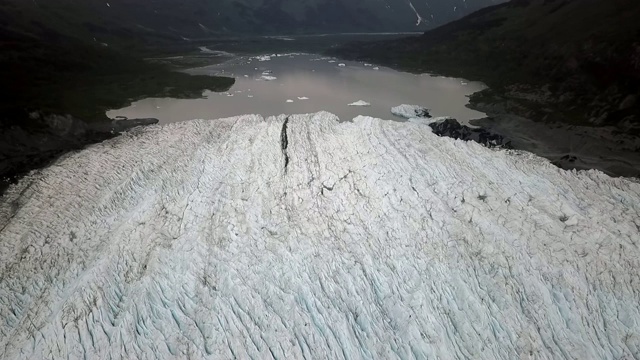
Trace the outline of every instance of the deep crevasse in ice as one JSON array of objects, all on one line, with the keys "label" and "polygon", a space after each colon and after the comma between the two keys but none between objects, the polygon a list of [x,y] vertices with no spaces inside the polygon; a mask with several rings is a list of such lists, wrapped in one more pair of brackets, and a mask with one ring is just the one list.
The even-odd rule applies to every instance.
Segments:
[{"label": "deep crevasse in ice", "polygon": [[352,123],[338,123],[332,114],[322,113],[265,119],[254,115],[213,121],[195,121],[145,128],[67,156],[31,179],[25,179],[5,196],[0,212],[0,358],[154,358],[158,357],[263,358],[390,358],[490,359],[537,358],[638,358],[640,354],[640,234],[640,184],[594,172],[566,172],[531,154],[486,149],[477,144],[436,137],[426,125],[358,118]]}]

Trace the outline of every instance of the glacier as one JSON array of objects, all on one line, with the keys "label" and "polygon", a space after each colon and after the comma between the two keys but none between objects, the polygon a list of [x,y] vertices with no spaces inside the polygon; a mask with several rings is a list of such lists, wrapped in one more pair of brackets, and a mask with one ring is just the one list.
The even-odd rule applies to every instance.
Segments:
[{"label": "glacier", "polygon": [[476,143],[437,137],[425,124],[382,120],[362,116],[344,123],[328,112],[271,117],[249,115],[217,120],[197,120],[132,130],[116,138],[67,155],[9,188],[0,205],[0,358],[23,359],[49,358],[152,359],[158,358],[265,359],[632,359],[640,356],[640,185],[635,179],[611,178],[598,171],[565,171],[530,153],[485,148]]}]

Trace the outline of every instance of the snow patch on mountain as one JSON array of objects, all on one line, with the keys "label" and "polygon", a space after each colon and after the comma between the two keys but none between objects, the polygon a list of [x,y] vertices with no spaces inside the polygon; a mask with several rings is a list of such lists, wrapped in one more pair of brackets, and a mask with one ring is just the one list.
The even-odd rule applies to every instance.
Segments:
[{"label": "snow patch on mountain", "polygon": [[640,184],[594,171],[577,172],[560,170],[543,159],[527,153],[487,149],[475,143],[436,137],[427,126],[362,117],[341,124],[333,114],[325,113],[264,118],[250,115],[218,120],[201,120],[146,127],[65,156],[9,189],[0,205],[0,358],[321,358],[325,359],[370,358],[514,359],[522,357],[596,359],[637,357],[640,346],[640,249]]},{"label": "snow patch on mountain", "polygon": [[408,3],[413,12],[416,14],[417,18],[416,26],[418,26],[425,21],[422,17],[418,12],[411,1],[409,0]]}]

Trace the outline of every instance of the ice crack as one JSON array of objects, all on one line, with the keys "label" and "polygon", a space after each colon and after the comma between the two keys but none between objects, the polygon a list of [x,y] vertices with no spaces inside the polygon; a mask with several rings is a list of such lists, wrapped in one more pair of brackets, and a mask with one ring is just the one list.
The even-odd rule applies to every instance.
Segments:
[{"label": "ice crack", "polygon": [[283,124],[281,134],[281,148],[285,159],[285,163],[284,167],[286,173],[288,166],[289,162],[289,158],[287,150],[288,145],[287,128],[289,117],[287,116],[284,121]]}]

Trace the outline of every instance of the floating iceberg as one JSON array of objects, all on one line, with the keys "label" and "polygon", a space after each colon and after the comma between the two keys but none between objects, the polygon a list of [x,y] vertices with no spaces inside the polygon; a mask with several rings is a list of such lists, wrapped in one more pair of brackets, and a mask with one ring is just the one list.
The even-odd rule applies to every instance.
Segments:
[{"label": "floating iceberg", "polygon": [[348,104],[348,106],[355,106],[366,107],[371,106],[371,104],[365,101],[361,100]]},{"label": "floating iceberg", "polygon": [[404,105],[397,106],[392,108],[391,111],[392,114],[408,119],[415,118],[430,118],[429,109],[420,106],[403,104]]},{"label": "floating iceberg", "polygon": [[342,63],[339,63],[338,66],[341,67],[346,67],[346,64]]},{"label": "floating iceberg", "polygon": [[216,120],[197,120],[139,129],[63,157],[9,188],[0,204],[0,358],[163,358],[398,359],[402,358],[479,359],[558,358],[605,359],[637,357],[640,346],[640,253],[638,231],[640,215],[640,184],[623,178],[611,178],[597,171],[565,171],[532,154],[484,148],[478,144],[438,137],[427,126],[362,117],[341,124],[333,114],[325,113],[264,118],[252,115]]},{"label": "floating iceberg", "polygon": [[266,81],[270,81],[277,80],[277,77],[268,75],[262,75],[259,79]]},{"label": "floating iceberg", "polygon": [[[261,62],[269,61],[273,58],[272,57],[271,55],[262,55],[258,56],[250,58],[250,60],[257,60]],[[273,56],[275,56],[274,54]]]},{"label": "floating iceberg", "polygon": [[287,103],[292,103],[295,101],[291,99],[287,99],[286,102]]},{"label": "floating iceberg", "polygon": [[309,98],[305,96],[301,97],[297,97],[299,101],[300,100],[309,100]]}]

